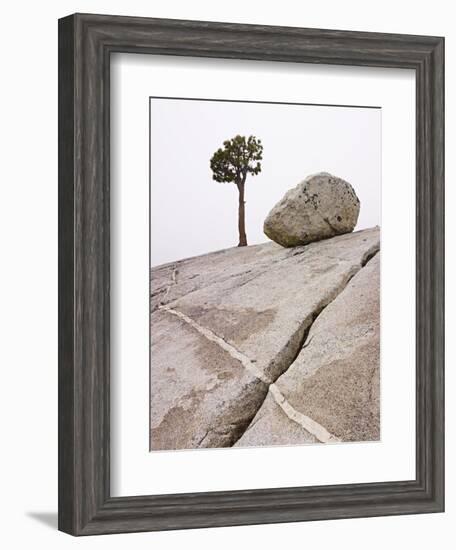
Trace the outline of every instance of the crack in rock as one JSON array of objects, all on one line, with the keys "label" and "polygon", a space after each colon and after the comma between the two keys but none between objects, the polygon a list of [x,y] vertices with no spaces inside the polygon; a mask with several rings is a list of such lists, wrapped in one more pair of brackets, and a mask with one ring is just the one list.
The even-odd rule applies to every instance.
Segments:
[{"label": "crack in rock", "polygon": [[241,352],[222,338],[209,329],[200,325],[182,312],[168,306],[159,306],[159,309],[167,312],[177,317],[188,324],[207,339],[210,341],[215,343],[224,350],[232,357],[242,364],[242,366],[252,374],[256,378],[257,378],[269,386],[273,381],[263,373],[254,363],[254,362]]},{"label": "crack in rock", "polygon": [[[165,311],[177,317],[188,324],[206,338],[220,346],[224,350],[232,357],[238,361],[254,376],[263,382],[268,386],[268,390],[287,416],[306,430],[323,443],[338,441],[336,437],[331,434],[322,426],[307,416],[294,409],[271,379],[264,374],[261,370],[257,368],[254,362],[230,344],[207,328],[200,325],[183,313],[168,306],[160,306],[159,309]],[[198,442],[199,447],[209,434],[209,429]]]},{"label": "crack in rock", "polygon": [[167,287],[165,291],[163,296],[160,301],[160,305],[164,304],[170,291],[171,287],[176,285],[177,283],[177,279],[178,269],[176,265],[174,265],[171,276],[171,281],[169,285]]},{"label": "crack in rock", "polygon": [[[322,426],[310,418],[293,408],[280,391],[276,384],[272,383],[269,387],[268,391],[289,419],[295,422],[305,429],[320,441],[325,443],[330,442],[336,442],[340,440],[331,434]],[[313,312],[311,321],[304,331],[300,344],[293,358],[280,376],[286,373],[293,364],[303,349],[310,345],[313,337],[312,335],[308,341],[307,339],[313,325],[318,318],[323,312],[344,290],[356,274],[358,274],[367,264],[371,260],[376,256],[379,251],[379,246],[375,246],[366,252],[361,261],[359,268],[353,271],[343,285],[337,289],[334,296],[324,305]],[[256,414],[244,432],[254,425]],[[257,413],[263,404],[268,394],[267,393],[264,399],[258,409]]]}]

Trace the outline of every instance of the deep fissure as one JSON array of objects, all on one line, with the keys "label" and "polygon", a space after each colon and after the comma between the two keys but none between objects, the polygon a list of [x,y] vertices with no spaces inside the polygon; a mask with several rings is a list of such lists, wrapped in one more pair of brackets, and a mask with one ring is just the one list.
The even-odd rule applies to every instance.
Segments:
[{"label": "deep fissure", "polygon": [[[302,350],[310,344],[312,338],[307,342],[308,337],[311,329],[317,319],[328,306],[337,299],[338,296],[343,292],[355,275],[356,275],[379,253],[379,248],[376,247],[372,250],[368,251],[362,259],[359,268],[350,275],[344,285],[338,290],[333,298],[313,312],[311,316],[311,320],[309,324],[304,330],[292,359],[283,371],[282,371],[267,385],[267,389],[264,396],[256,410],[249,421],[245,423],[245,428],[238,435],[231,445],[232,446],[236,443],[253,424],[257,415],[263,404],[269,392],[269,387],[273,384],[284,374],[285,374],[294,363]],[[292,336],[289,341],[293,341],[293,336]],[[294,333],[296,334],[300,329]]]}]

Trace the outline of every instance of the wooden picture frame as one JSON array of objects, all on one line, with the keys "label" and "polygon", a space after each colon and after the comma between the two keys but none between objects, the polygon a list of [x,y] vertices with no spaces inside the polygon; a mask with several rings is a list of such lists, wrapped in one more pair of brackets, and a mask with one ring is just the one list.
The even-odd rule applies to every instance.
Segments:
[{"label": "wooden picture frame", "polygon": [[[59,529],[73,535],[83,535],[390,515],[441,512],[444,507],[444,38],[435,37],[340,31],[77,14],[59,20],[59,515]],[[110,497],[110,172],[110,54],[114,52],[147,53],[171,55],[414,69],[416,78],[416,480],[390,482],[131,497]]]}]

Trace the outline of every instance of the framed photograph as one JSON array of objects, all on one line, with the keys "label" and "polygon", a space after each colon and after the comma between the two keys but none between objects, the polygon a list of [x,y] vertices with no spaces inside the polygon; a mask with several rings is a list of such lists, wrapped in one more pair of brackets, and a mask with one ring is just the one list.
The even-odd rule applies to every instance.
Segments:
[{"label": "framed photograph", "polygon": [[444,38],[433,37],[77,14],[59,20],[59,529],[73,535],[82,535],[437,512],[444,510]]}]

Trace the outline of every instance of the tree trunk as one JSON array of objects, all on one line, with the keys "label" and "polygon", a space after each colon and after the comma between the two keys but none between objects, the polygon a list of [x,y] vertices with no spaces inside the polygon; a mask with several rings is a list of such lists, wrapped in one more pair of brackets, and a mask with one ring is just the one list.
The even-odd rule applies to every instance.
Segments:
[{"label": "tree trunk", "polygon": [[239,192],[239,199],[238,220],[239,238],[239,242],[238,246],[247,246],[247,239],[245,231],[245,208],[244,193],[245,181],[240,181],[237,185]]}]

